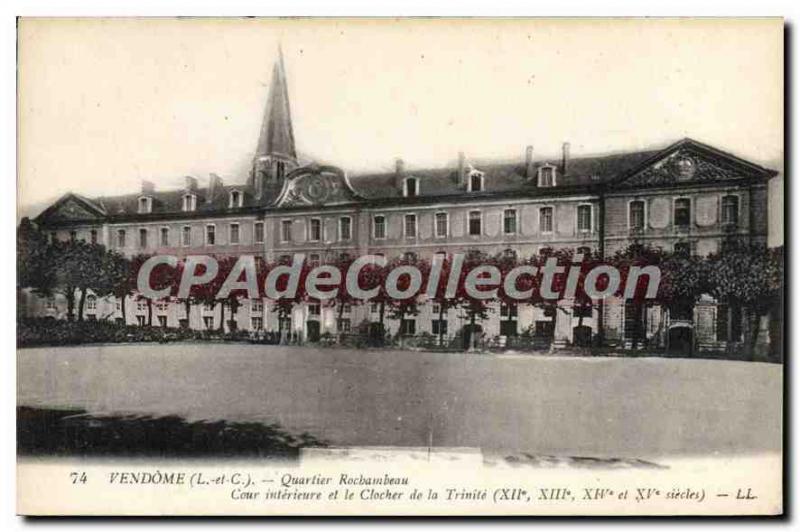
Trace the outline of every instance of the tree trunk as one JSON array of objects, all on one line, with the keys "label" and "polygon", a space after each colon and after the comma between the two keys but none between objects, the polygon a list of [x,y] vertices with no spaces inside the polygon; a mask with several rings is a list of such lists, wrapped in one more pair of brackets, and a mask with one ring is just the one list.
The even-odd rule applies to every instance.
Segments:
[{"label": "tree trunk", "polygon": [[342,333],[340,330],[340,324],[342,319],[344,307],[344,303],[340,301],[338,310],[336,326],[337,330],[337,335],[339,343],[343,342],[342,341]]},{"label": "tree trunk", "polygon": [[750,310],[751,314],[750,325],[751,329],[750,348],[750,359],[755,361],[756,357],[756,348],[759,335],[760,331],[760,316],[757,311]]},{"label": "tree trunk", "polygon": [[151,299],[147,299],[148,311],[148,326],[152,327],[153,311],[153,303]]},{"label": "tree trunk", "polygon": [[87,288],[83,288],[79,290],[80,295],[78,305],[78,321],[82,323],[84,316],[84,308]]},{"label": "tree trunk", "polygon": [[439,331],[439,346],[442,347],[443,341],[443,329],[442,324],[444,312],[444,308],[445,308],[444,304],[440,304],[439,317],[439,325],[438,323]]},{"label": "tree trunk", "polygon": [[225,303],[226,302],[222,301],[218,304],[220,304],[220,319],[219,332],[224,333],[225,331]]},{"label": "tree trunk", "polygon": [[191,302],[189,298],[186,298],[184,302],[185,308],[185,312],[187,329],[191,329],[190,322],[190,318]]},{"label": "tree trunk", "polygon": [[405,342],[405,336],[403,330],[403,324],[405,312],[402,306],[399,316],[399,323],[398,334],[399,346],[401,349],[404,348]]},{"label": "tree trunk", "polygon": [[473,311],[470,316],[470,324],[468,348],[471,351],[476,349],[476,339],[477,341],[475,328],[476,324],[476,315]]},{"label": "tree trunk", "polygon": [[65,290],[65,295],[67,302],[67,313],[68,321],[74,321],[75,315],[75,297],[74,288],[71,287]]},{"label": "tree trunk", "polygon": [[123,294],[120,298],[121,302],[121,311],[123,323],[124,326],[127,325],[126,303],[126,298],[127,297]]}]

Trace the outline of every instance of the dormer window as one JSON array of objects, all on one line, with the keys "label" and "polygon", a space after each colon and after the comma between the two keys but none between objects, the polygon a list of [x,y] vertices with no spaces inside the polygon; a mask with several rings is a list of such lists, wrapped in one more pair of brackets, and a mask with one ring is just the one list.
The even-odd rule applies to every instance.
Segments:
[{"label": "dormer window", "polygon": [[138,213],[143,214],[152,213],[152,198],[148,196],[141,196],[138,201]]},{"label": "dormer window", "polygon": [[543,166],[539,168],[539,172],[538,187],[550,187],[555,186],[555,167],[549,165],[547,166]]},{"label": "dormer window", "polygon": [[182,211],[186,212],[196,211],[196,195],[192,194],[186,194],[183,196],[182,207]]},{"label": "dormer window", "polygon": [[243,206],[243,195],[240,191],[236,190],[232,190],[229,195],[229,208],[239,208]]},{"label": "dormer window", "polygon": [[418,179],[413,177],[409,177],[404,180],[404,197],[414,197],[418,196],[419,192],[419,183]]},{"label": "dormer window", "polygon": [[469,175],[468,186],[468,191],[473,192],[479,192],[483,191],[484,187],[484,177],[483,173],[479,172],[473,172]]}]

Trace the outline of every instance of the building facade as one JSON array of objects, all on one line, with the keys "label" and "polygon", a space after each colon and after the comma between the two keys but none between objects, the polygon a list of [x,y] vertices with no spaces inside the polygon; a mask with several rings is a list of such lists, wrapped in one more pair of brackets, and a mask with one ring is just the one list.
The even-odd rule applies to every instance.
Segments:
[{"label": "building facade", "polygon": [[[242,184],[227,184],[213,173],[203,187],[195,177],[186,177],[183,189],[162,191],[145,181],[139,194],[92,198],[68,193],[34,220],[55,239],[84,239],[131,256],[139,253],[236,255],[257,254],[271,260],[302,251],[312,263],[340,255],[382,254],[389,258],[408,253],[424,258],[473,250],[489,254],[510,253],[526,258],[546,248],[570,248],[611,254],[635,242],[698,255],[713,253],[732,240],[767,243],[767,184],[777,173],[695,140],[683,139],[661,149],[575,157],[566,142],[558,160],[539,159],[529,145],[517,161],[480,163],[460,154],[455,168],[411,169],[398,159],[393,173],[350,176],[335,166],[299,163],[296,151],[283,59],[275,64],[267,105],[250,174]],[[299,337],[312,341],[325,332],[348,332],[360,323],[377,319],[374,305],[346,307],[340,317],[337,309],[312,304],[296,306],[288,323],[281,323],[270,300],[249,300],[243,304],[226,328],[269,331],[288,326]],[[566,302],[554,321],[546,310],[528,306],[496,308],[482,325],[487,336],[511,336],[529,330],[565,345],[573,342],[578,324],[599,330],[599,310],[580,316]],[[727,310],[704,298],[691,316],[669,317],[659,308],[648,309],[644,320],[647,338],[663,337],[671,326],[683,322],[694,330],[696,345],[712,347],[740,339],[718,325]],[[402,324],[387,320],[389,332],[458,334],[466,322],[462,310],[450,309],[441,323],[435,305],[423,304],[419,313]],[[181,303],[161,302],[156,304],[154,324],[168,327],[219,328],[220,306],[186,309]],[[630,342],[630,311],[618,301],[605,302],[602,323],[606,339],[622,345]],[[122,320],[121,301],[90,296],[85,309],[90,319]],[[29,296],[24,305],[28,314],[61,317],[67,312],[63,301]],[[129,323],[144,323],[148,305],[129,297],[125,314]]]}]

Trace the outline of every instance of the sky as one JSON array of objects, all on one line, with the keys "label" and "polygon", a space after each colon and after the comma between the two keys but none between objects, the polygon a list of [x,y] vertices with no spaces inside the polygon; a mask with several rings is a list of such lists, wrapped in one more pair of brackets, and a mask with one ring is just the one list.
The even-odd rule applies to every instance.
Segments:
[{"label": "sky", "polygon": [[762,164],[775,166],[783,158],[783,28],[781,19],[743,20],[429,19],[325,19],[24,19],[19,24],[18,119],[18,201],[21,209],[45,204],[70,191],[90,196],[137,192],[144,178],[165,189],[180,186],[184,175],[194,175],[204,182],[213,171],[229,182],[244,182],[255,147],[279,42],[283,49],[298,151],[315,160],[340,166],[350,174],[391,170],[397,157],[405,159],[407,169],[453,165],[459,150],[474,158],[523,159],[526,144],[533,145],[536,156],[557,156],[563,142],[570,142],[573,156],[662,146],[688,136]]}]

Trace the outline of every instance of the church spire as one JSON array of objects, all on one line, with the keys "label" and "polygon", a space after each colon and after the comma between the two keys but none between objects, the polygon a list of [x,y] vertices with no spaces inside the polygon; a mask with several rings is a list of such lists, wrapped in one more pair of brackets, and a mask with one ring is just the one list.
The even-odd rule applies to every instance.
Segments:
[{"label": "church spire", "polygon": [[279,58],[274,65],[268,101],[264,114],[257,147],[253,162],[252,181],[256,198],[261,199],[267,186],[275,185],[280,186],[286,174],[297,166],[297,160],[291,116],[287,84],[283,61],[282,51],[279,45],[278,52]]},{"label": "church spire", "polygon": [[256,158],[269,157],[278,158],[292,163],[296,163],[296,154],[287,85],[282,51],[279,45],[279,57],[274,66],[273,71],[268,102],[265,111],[256,152]]}]

